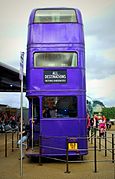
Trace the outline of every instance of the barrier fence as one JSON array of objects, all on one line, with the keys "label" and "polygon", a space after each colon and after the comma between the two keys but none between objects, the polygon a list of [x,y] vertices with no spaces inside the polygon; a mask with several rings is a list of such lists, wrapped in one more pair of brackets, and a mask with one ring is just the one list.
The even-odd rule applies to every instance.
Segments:
[{"label": "barrier fence", "polygon": [[[68,142],[70,138],[68,137],[66,137],[66,150],[61,148],[57,148],[50,146],[45,146],[39,145],[39,165],[42,165],[42,159],[43,157],[51,159],[60,161],[65,163],[65,173],[70,173],[70,163],[88,162],[92,162],[94,167],[94,172],[97,173],[97,163],[100,162],[110,162],[115,163],[115,134],[113,133],[109,133],[109,136],[107,132],[105,132],[105,134],[104,138],[101,137],[97,135],[97,132],[100,132],[96,129],[92,129],[94,130],[91,130],[91,134],[89,138],[86,139],[90,139],[90,142],[93,147],[86,149],[78,149],[82,151],[83,150],[88,150],[88,152],[94,152],[93,159],[91,160],[80,160],[70,161],[69,158]],[[5,143],[4,147],[5,153],[5,157],[8,157],[8,150],[12,149],[10,150],[13,152],[17,150],[17,149],[19,150],[17,143],[19,136],[18,132],[16,133],[14,133],[13,130],[10,136],[10,140],[8,140],[8,134],[6,131],[5,136]],[[51,157],[47,157],[42,155],[42,148],[46,148],[44,147],[49,148],[55,150],[65,150],[66,156],[64,160],[62,159]],[[109,160],[98,160],[97,156],[97,152],[103,152],[104,150],[104,155],[105,157],[108,156],[108,151],[109,153],[109,157],[111,153],[111,156]],[[46,138],[43,136],[39,136],[39,144],[41,143],[40,141]],[[51,136],[50,136],[49,138],[55,138]],[[8,142],[10,145],[10,147],[8,147]],[[76,138],[78,139],[79,138],[80,140],[80,137]],[[14,137],[15,134],[15,139]],[[83,140],[83,137],[82,138]]]},{"label": "barrier fence", "polygon": [[[5,136],[4,134],[5,138],[4,136],[5,143],[4,141],[5,146],[4,144],[5,147],[4,148],[5,157],[8,157],[8,152],[9,148],[13,153],[15,151],[13,150],[19,149],[17,142],[18,144],[19,134],[20,133],[12,131],[11,133],[5,132]],[[10,133],[10,141],[8,137],[8,136]],[[8,147],[8,144],[10,144],[10,147]],[[16,134],[16,139],[14,138],[15,136]]]},{"label": "barrier fence", "polygon": [[[103,139],[100,137],[96,135],[96,130],[94,130],[93,136],[89,139],[91,139],[91,143],[93,144],[93,149],[91,148],[88,149],[89,152],[93,151],[94,153],[94,155],[93,160],[81,160],[69,161],[69,156],[68,143],[69,137],[66,138],[66,159],[64,160],[57,159],[52,157],[48,157],[42,156],[42,152],[41,154],[40,152],[39,159],[41,165],[41,157],[43,157],[51,159],[58,160],[62,161],[66,163],[66,168],[65,173],[70,173],[69,166],[70,163],[88,162],[92,162],[94,165],[94,172],[97,173],[97,163],[100,162],[110,162],[114,163],[115,162],[114,158],[115,154],[115,145],[114,141],[115,139],[115,135],[113,134],[111,134],[111,136],[107,138],[107,134],[105,132],[105,135]],[[100,151],[98,152],[103,151],[105,152],[105,158],[107,155],[107,151],[108,151],[112,154],[110,160],[98,160],[97,157],[97,152]],[[53,150],[57,149],[57,148],[45,146],[39,146],[40,148],[44,147],[55,149]],[[111,143],[111,147],[107,148],[107,142]],[[88,150],[86,149],[79,149],[79,151],[82,150],[80,151],[84,150]],[[58,150],[63,150],[60,148],[58,148]],[[42,140],[44,139],[39,138]],[[44,138],[43,135],[42,138]],[[42,151],[41,148],[40,151]],[[98,143],[98,148],[97,146]],[[80,140],[80,137],[79,138]]]}]

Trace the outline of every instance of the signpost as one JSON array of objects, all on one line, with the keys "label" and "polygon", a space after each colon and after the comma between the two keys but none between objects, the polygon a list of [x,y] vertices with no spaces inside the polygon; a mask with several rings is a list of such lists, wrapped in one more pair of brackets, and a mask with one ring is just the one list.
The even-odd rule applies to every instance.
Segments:
[{"label": "signpost", "polygon": [[23,170],[22,155],[22,151],[23,153],[22,149],[23,151],[22,144],[22,136],[23,126],[22,128],[23,124],[23,71],[24,57],[24,52],[21,52],[20,55],[20,72],[19,77],[21,81],[21,96],[20,101],[21,115],[21,132],[20,130],[21,134],[21,140],[20,155],[20,175],[23,176]]}]

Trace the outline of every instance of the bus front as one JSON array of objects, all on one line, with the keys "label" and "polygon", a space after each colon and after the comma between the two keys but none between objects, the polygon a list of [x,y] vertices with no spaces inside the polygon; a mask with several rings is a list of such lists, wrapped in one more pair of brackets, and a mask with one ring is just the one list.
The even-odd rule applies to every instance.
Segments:
[{"label": "bus front", "polygon": [[42,155],[46,155],[57,156],[66,154],[67,139],[68,139],[69,155],[83,155],[87,154],[87,141],[86,137],[87,133],[86,124],[86,98],[85,75],[85,60],[84,39],[82,23],[81,14],[78,10],[66,8],[57,9],[53,8],[54,9],[41,9],[33,10],[30,17],[29,26],[28,36],[27,57],[27,89],[26,94],[28,98],[29,102],[29,117],[36,121],[35,122],[36,126],[40,126],[38,131],[34,131],[34,136],[33,140],[38,140],[39,136],[41,136]]}]

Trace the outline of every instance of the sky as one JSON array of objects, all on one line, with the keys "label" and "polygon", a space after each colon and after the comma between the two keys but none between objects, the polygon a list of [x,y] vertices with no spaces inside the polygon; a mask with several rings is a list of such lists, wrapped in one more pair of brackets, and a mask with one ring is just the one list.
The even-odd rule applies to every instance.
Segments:
[{"label": "sky", "polygon": [[[81,11],[83,20],[84,27],[85,41],[86,65],[86,86],[87,90],[86,94],[91,97],[92,100],[99,100],[103,102],[106,107],[110,107],[115,106],[115,1],[113,0],[70,0],[37,0],[0,0],[0,26],[1,24],[0,33],[0,62],[4,63],[13,67],[19,70],[20,58],[20,53],[21,51],[25,52],[24,69],[24,73],[26,68],[26,51],[28,23],[29,16],[33,8],[54,7],[71,7],[79,9]],[[0,93],[0,104],[6,104],[13,107],[20,107],[20,93]],[[29,105],[24,93],[24,100],[23,104],[26,108]]]}]

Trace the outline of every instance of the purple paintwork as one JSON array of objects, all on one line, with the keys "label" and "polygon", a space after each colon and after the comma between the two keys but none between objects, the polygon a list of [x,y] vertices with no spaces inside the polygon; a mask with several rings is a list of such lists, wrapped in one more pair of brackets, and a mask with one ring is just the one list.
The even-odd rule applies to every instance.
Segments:
[{"label": "purple paintwork", "polygon": [[[79,10],[75,10],[77,15],[78,23],[41,24],[34,24],[33,22],[34,16],[36,9],[34,9],[30,16],[28,30],[27,54],[27,58],[26,77],[27,77],[26,82],[26,95],[29,99],[33,97],[39,97],[40,101],[40,135],[47,137],[49,136],[56,137],[61,137],[63,138],[53,139],[49,138],[41,140],[42,145],[45,145],[65,149],[61,151],[43,148],[42,155],[65,155],[66,141],[66,136],[73,137],[77,137],[78,148],[82,149],[86,149],[86,150],[77,153],[77,155],[83,155],[87,154],[87,145],[87,139],[79,139],[79,137],[87,137],[86,120],[86,95],[85,72],[85,57],[84,36],[82,22],[81,14]],[[57,52],[78,52],[78,66],[73,68],[74,67],[49,67],[45,68],[45,70],[51,69],[54,70],[60,70],[67,69],[67,83],[63,84],[45,84],[44,82],[44,68],[33,68],[33,54],[36,52]],[[45,96],[65,96],[63,95],[70,96],[77,96],[78,100],[78,116],[77,118],[65,119],[58,118],[54,119],[47,119],[42,117],[42,97]],[[30,117],[31,119],[31,113],[29,111]],[[35,136],[39,134],[37,132]],[[31,107],[30,110],[31,111]]]}]

